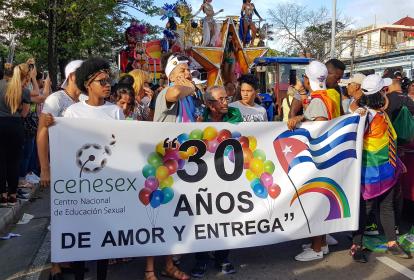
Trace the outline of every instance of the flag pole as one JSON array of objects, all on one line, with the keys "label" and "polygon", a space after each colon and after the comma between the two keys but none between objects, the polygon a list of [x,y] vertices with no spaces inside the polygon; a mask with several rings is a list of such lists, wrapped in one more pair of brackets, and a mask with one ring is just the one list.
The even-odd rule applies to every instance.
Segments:
[{"label": "flag pole", "polygon": [[301,208],[306,220],[308,229],[310,234],[311,234],[311,231],[309,221],[305,211],[302,203],[297,189],[291,178],[288,173],[287,171],[286,173],[291,183],[295,190],[296,194],[297,197]]}]

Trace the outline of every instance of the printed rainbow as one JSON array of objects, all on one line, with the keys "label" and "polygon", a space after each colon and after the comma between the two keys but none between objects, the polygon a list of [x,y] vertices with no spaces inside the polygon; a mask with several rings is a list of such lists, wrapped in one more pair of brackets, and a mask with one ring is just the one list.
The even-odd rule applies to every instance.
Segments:
[{"label": "printed rainbow", "polygon": [[322,177],[312,179],[307,182],[298,190],[298,194],[294,195],[290,203],[291,206],[295,200],[300,196],[307,193],[319,193],[325,195],[328,199],[330,203],[330,209],[329,214],[325,221],[343,218],[347,218],[351,216],[350,212],[350,208],[348,200],[342,188],[333,180],[329,178]]}]

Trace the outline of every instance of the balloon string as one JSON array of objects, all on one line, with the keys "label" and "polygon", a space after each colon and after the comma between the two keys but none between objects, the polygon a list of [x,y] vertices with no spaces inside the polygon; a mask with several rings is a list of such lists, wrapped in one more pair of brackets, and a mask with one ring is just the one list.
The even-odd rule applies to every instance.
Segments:
[{"label": "balloon string", "polygon": [[158,217],[159,212],[159,208],[156,209],[156,214],[154,222],[154,227],[155,227]]}]

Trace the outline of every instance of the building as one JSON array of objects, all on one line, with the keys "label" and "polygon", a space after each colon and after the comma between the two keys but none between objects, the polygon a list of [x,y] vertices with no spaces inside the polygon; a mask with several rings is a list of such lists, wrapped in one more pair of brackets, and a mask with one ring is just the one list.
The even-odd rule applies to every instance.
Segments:
[{"label": "building", "polygon": [[338,38],[339,58],[346,63],[350,72],[363,72],[367,74],[374,73],[382,74],[385,69],[390,67],[404,71],[409,78],[414,78],[413,64],[414,56],[414,19],[407,16],[390,25],[372,25],[361,29],[342,32],[336,37]]}]

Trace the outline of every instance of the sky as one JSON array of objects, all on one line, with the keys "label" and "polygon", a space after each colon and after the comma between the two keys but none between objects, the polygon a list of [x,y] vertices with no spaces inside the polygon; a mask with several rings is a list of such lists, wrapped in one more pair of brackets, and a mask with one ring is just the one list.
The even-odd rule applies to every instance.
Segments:
[{"label": "sky", "polygon": [[[391,24],[403,17],[408,16],[414,17],[414,12],[410,16],[409,11],[414,11],[414,1],[412,0],[399,1],[387,0],[337,0],[337,12],[341,14],[352,18],[354,23],[353,27],[358,28],[374,24]],[[269,19],[268,10],[275,6],[275,4],[287,2],[294,2],[305,6],[311,9],[316,10],[321,7],[325,7],[332,12],[332,0],[326,0],[252,0],[262,18]],[[213,0],[213,4],[214,10],[225,9],[221,15],[239,15],[242,4],[242,0]],[[152,24],[156,24],[164,27],[166,22],[161,21],[159,16],[144,19]],[[197,11],[202,3],[202,0],[186,0],[192,5],[193,11]],[[171,3],[171,0],[154,0],[156,6],[161,6],[165,3]],[[135,13],[139,19],[142,15]]]}]

